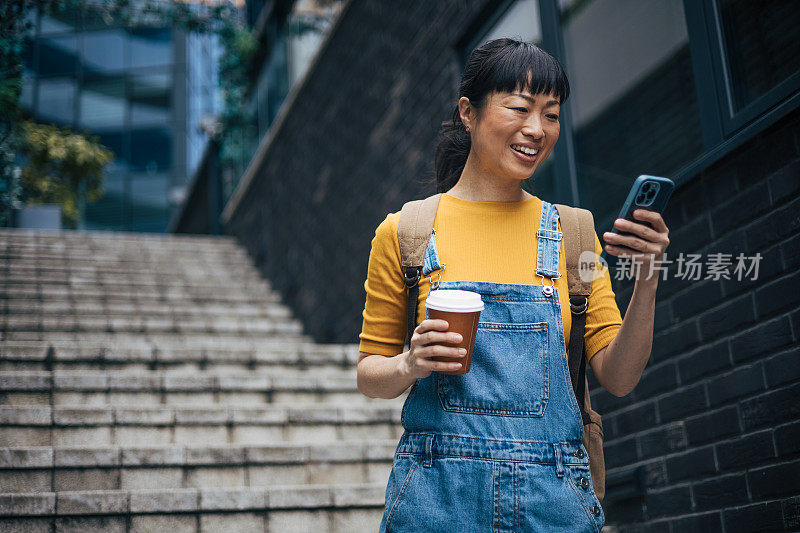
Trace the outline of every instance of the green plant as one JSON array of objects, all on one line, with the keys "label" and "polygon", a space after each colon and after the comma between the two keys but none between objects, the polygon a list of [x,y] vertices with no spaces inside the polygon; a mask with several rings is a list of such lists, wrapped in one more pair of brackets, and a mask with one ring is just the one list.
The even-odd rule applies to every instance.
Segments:
[{"label": "green plant", "polygon": [[29,204],[55,203],[62,205],[62,222],[66,227],[75,228],[83,217],[84,204],[99,200],[103,195],[104,169],[113,159],[113,153],[99,144],[98,138],[72,132],[69,128],[62,128],[52,125],[42,125],[26,122],[22,128],[23,133],[20,151],[26,158],[27,162],[22,171],[22,184],[23,194]]}]

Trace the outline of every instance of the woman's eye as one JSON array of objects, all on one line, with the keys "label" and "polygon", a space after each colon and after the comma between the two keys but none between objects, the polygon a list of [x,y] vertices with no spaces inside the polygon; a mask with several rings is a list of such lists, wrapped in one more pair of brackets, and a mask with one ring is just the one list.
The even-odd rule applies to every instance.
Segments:
[{"label": "woman's eye", "polygon": [[514,108],[515,110],[519,110],[525,112],[527,112],[527,108]]},{"label": "woman's eye", "polygon": [[555,115],[551,114],[546,116],[554,120],[558,120],[558,115]]}]

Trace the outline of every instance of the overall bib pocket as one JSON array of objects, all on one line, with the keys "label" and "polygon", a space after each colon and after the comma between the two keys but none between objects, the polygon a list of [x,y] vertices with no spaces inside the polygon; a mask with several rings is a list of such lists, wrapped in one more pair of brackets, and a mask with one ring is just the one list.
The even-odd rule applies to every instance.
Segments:
[{"label": "overall bib pocket", "polygon": [[549,357],[548,326],[547,322],[527,323],[513,323],[479,322],[473,353],[470,371],[463,375],[451,375],[436,373],[436,388],[443,409],[447,411],[476,414],[527,417],[542,417],[549,397]]}]

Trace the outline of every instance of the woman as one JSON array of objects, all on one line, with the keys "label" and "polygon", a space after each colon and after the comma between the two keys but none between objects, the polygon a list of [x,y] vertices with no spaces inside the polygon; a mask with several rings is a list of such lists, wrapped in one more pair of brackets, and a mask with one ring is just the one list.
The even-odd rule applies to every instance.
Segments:
[{"label": "woman", "polygon": [[[368,397],[396,398],[413,384],[401,416],[405,431],[399,442],[387,488],[381,531],[599,531],[606,520],[590,479],[579,409],[570,382],[565,348],[571,325],[563,244],[554,231],[537,238],[538,228],[561,231],[555,206],[523,191],[521,185],[549,156],[560,134],[559,111],[569,94],[569,84],[558,61],[534,45],[509,39],[491,40],[473,51],[465,68],[452,123],[448,124],[436,153],[437,191],[442,192],[420,284],[418,317],[434,278],[441,288],[470,290],[481,293],[484,304],[469,374],[451,375],[436,372],[458,369],[462,364],[431,361],[432,356],[464,356],[463,350],[440,345],[460,341],[443,320],[423,319],[414,330],[408,351],[403,353],[407,298],[401,267],[397,230],[399,212],[390,214],[377,228],[370,255],[358,372],[358,389]],[[641,264],[624,322],[617,308],[608,272],[594,280],[586,316],[585,350],[599,384],[618,397],[634,389],[650,356],[657,275],[650,275],[649,264],[658,260],[668,245],[668,230],[658,213],[637,213],[637,217],[654,227],[617,220],[614,225],[634,235],[604,234],[609,254],[635,258]],[[556,291],[543,291],[543,285],[553,285]],[[597,238],[594,251],[603,251]]]}]

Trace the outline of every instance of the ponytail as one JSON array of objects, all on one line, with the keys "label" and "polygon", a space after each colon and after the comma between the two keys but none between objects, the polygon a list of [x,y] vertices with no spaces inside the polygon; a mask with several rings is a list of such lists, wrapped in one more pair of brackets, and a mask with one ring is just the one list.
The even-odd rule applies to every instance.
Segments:
[{"label": "ponytail", "polygon": [[465,166],[471,147],[471,140],[470,136],[461,120],[459,110],[456,105],[451,121],[443,121],[435,154],[435,166],[436,188],[437,192],[446,192],[457,183]]}]

